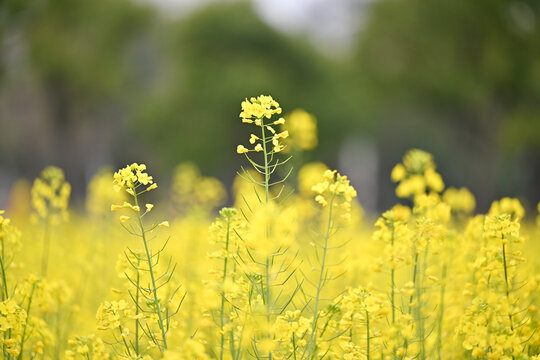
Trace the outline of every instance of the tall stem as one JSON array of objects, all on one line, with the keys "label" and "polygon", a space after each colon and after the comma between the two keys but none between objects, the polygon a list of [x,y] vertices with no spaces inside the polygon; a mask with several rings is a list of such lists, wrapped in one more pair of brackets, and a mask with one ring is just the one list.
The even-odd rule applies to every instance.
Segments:
[{"label": "tall stem", "polygon": [[328,250],[328,240],[329,240],[333,222],[332,217],[333,204],[335,199],[335,193],[333,193],[329,205],[329,212],[326,233],[324,238],[324,242],[321,266],[317,287],[313,312],[313,316],[312,329],[308,346],[309,346],[308,359],[310,359],[313,357],[316,345],[316,333],[318,317],[318,313],[320,296],[325,280],[324,274],[325,272],[326,261]]},{"label": "tall stem", "polygon": [[440,306],[438,324],[437,350],[438,359],[441,360],[442,339],[443,319],[444,315],[445,299],[446,280],[447,268],[447,264],[445,263],[442,268],[441,284],[440,293]]},{"label": "tall stem", "polygon": [[[508,300],[510,291],[508,277],[507,263],[506,256],[506,245],[503,241],[502,247],[503,261],[504,269],[504,273],[506,289],[505,294],[506,292],[506,297]],[[510,327],[513,332],[513,329],[514,331],[512,314],[510,312],[508,316],[510,323]]]},{"label": "tall stem", "polygon": [[264,173],[265,177],[264,181],[265,191],[265,199],[266,205],[269,201],[269,183],[270,175],[268,167],[268,156],[266,142],[266,135],[263,120],[261,119],[260,118],[261,124],[262,140],[264,156]]},{"label": "tall stem", "polygon": [[[391,301],[392,321],[392,325],[396,324],[395,323],[395,277],[394,258],[392,258],[391,271]],[[393,222],[391,224],[392,228],[391,237],[390,242],[391,240],[392,253],[394,257],[394,253],[395,231],[395,226]],[[392,351],[394,359],[396,358],[396,350],[395,346],[393,346]]]},{"label": "tall stem", "polygon": [[365,311],[366,319],[366,326],[367,332],[366,330],[366,335],[367,351],[366,349],[367,354],[366,355],[368,360],[370,359],[370,323],[369,314],[367,310]]},{"label": "tall stem", "polygon": [[[262,117],[261,120],[261,132],[263,148],[264,158],[264,176],[265,198],[265,204],[269,204],[269,181],[270,177],[268,155],[266,141],[266,136],[265,127]],[[265,263],[265,278],[266,282],[265,291],[265,296],[267,319],[268,326],[270,326],[272,312],[271,305],[270,267],[270,256],[267,256]],[[269,235],[269,229],[267,224],[266,233],[267,239]],[[267,358],[270,360],[272,359],[272,354],[270,351]]]},{"label": "tall stem", "polygon": [[[151,256],[146,237],[146,233],[142,222],[142,218],[140,212],[137,212],[137,216],[145,249],[148,264],[149,268],[149,272],[151,279],[152,287],[152,291],[154,299],[154,303],[155,307],[158,317],[159,326],[161,331],[164,349],[167,349],[166,331],[163,322],[163,318],[161,312],[161,308],[158,297],[153,267],[152,256]],[[135,206],[139,206],[136,192],[134,190],[134,196]]]},{"label": "tall stem", "polygon": [[2,252],[0,260],[0,264],[1,268],[3,285],[2,300],[6,300],[9,296],[8,291],[7,278],[5,265],[5,246],[4,239],[3,236],[1,240]]},{"label": "tall stem", "polygon": [[25,338],[28,324],[29,323],[30,313],[31,306],[34,292],[35,290],[36,284],[35,281],[32,285],[32,287],[28,300],[26,311],[27,316],[26,319],[23,329],[20,346],[20,352],[17,358],[17,360],[22,360],[22,358],[24,351]]},{"label": "tall stem", "polygon": [[[139,295],[140,277],[140,273],[138,269],[137,270],[137,277],[136,281],[137,287],[135,302],[136,300],[136,318],[135,339],[135,351],[138,356],[139,353],[139,331],[140,323],[138,317],[140,311],[139,306]],[[137,260],[137,266],[139,266],[139,260]]]},{"label": "tall stem", "polygon": [[222,291],[221,301],[220,324],[221,335],[220,354],[220,360],[223,360],[224,350],[225,335],[224,331],[225,319],[224,313],[225,301],[225,296],[224,287],[226,279],[227,273],[228,257],[230,226],[230,218],[227,218],[227,226],[226,235],[225,252],[226,254],[224,260],[223,268]]}]

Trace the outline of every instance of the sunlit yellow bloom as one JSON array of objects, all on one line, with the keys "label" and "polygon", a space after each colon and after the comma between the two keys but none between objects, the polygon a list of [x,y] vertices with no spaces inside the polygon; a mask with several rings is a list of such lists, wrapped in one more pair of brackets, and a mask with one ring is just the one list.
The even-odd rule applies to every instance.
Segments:
[{"label": "sunlit yellow bloom", "polygon": [[240,154],[247,153],[249,150],[242,145],[238,145],[237,148],[237,153]]},{"label": "sunlit yellow bloom", "polygon": [[168,221],[164,221],[160,223],[159,222],[158,226],[163,228],[167,228],[169,227],[169,223]]}]

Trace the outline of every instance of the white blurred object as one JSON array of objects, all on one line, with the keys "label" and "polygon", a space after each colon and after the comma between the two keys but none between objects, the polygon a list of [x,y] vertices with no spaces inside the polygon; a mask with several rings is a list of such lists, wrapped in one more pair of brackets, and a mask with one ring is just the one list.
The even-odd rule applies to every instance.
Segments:
[{"label": "white blurred object", "polygon": [[338,156],[338,171],[343,174],[348,176],[352,185],[356,190],[358,194],[358,199],[364,209],[368,212],[373,212],[377,211],[377,204],[378,184],[377,180],[378,172],[378,159],[379,157],[376,145],[373,141],[362,137],[350,137],[343,142],[340,148]]}]

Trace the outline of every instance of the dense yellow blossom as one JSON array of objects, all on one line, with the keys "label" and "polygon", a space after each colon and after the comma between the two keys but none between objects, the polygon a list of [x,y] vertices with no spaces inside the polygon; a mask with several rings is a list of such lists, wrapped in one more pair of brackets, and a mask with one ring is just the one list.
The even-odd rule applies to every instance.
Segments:
[{"label": "dense yellow blossom", "polygon": [[[239,172],[234,182],[233,206],[215,210],[226,200],[227,188],[216,179],[203,176],[195,164],[183,163],[172,172],[170,197],[143,202],[157,186],[145,165],[134,163],[113,173],[102,170],[90,183],[86,199],[87,213],[75,211],[67,219],[69,187],[60,168],[47,168],[36,182],[29,202],[43,221],[39,227],[24,216],[0,210],[0,357],[5,359],[182,360],[300,359],[305,360],[424,359],[540,360],[540,290],[538,228],[533,223],[536,213],[527,218],[519,199],[504,198],[494,202],[486,214],[475,213],[475,198],[466,188],[445,188],[432,155],[422,150],[410,150],[390,173],[398,196],[405,199],[380,214],[367,214],[365,222],[349,179],[317,161],[292,170],[283,166],[290,159],[282,156],[285,144],[293,150],[308,150],[317,141],[314,120],[306,113],[293,112],[285,119],[277,117],[282,108],[270,96],[262,96],[243,101],[241,119],[254,129],[239,150],[252,167]],[[40,262],[50,257],[49,271],[40,270]],[[119,224],[103,220],[105,214],[120,220]],[[302,125],[293,124],[296,115]]]},{"label": "dense yellow blossom", "polygon": [[408,151],[403,158],[403,162],[396,165],[393,169],[391,175],[392,181],[399,183],[396,189],[396,196],[404,198],[418,195],[430,190],[434,192],[441,192],[444,188],[444,183],[440,174],[435,171],[435,164],[432,155],[422,150],[416,149]]},{"label": "dense yellow blossom", "polygon": [[317,147],[318,142],[317,129],[317,122],[315,116],[302,109],[296,109],[286,116],[286,122],[283,120],[284,125],[282,125],[282,129],[287,131],[290,135],[287,145],[290,150],[311,150]]},{"label": "dense yellow blossom", "polygon": [[38,217],[44,219],[49,219],[53,223],[66,220],[68,215],[67,210],[70,195],[71,191],[71,187],[69,183],[65,181],[64,174],[61,169],[53,166],[49,166],[42,171],[39,177],[35,179],[32,189],[32,205]]},{"label": "dense yellow blossom", "polygon": [[227,194],[223,185],[217,178],[202,176],[198,167],[193,163],[183,163],[175,168],[171,186],[172,198],[175,204],[180,211],[188,212],[193,211],[201,211],[207,213],[211,211],[218,206],[223,204],[226,199]]},{"label": "dense yellow blossom", "polygon": [[242,101],[242,111],[239,115],[244,123],[253,124],[260,128],[260,135],[251,134],[249,141],[251,145],[255,143],[255,147],[251,150],[242,145],[237,145],[237,153],[242,154],[246,154],[252,151],[259,152],[264,151],[266,157],[266,153],[280,153],[284,148],[283,140],[289,137],[289,131],[285,130],[280,132],[276,131],[275,126],[284,124],[285,120],[283,118],[273,121],[267,121],[275,114],[280,114],[282,110],[277,102],[270,96],[261,95],[256,98],[253,97],[249,100]]}]

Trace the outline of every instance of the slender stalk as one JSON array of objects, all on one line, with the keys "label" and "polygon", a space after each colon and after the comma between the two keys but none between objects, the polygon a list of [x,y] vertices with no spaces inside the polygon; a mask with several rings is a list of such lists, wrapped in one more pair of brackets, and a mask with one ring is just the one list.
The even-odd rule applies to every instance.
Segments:
[{"label": "slender stalk", "polygon": [[314,306],[313,313],[312,329],[308,345],[309,349],[308,354],[308,359],[311,359],[314,355],[316,344],[316,333],[318,317],[319,305],[321,291],[325,281],[324,274],[325,273],[326,261],[328,250],[328,242],[330,237],[330,233],[333,225],[332,216],[333,205],[335,198],[335,193],[333,193],[332,197],[329,204],[329,213],[326,232],[324,239],[324,244],[319,278],[315,298],[315,302]]},{"label": "slender stalk", "polygon": [[30,311],[34,292],[35,290],[36,284],[35,281],[32,285],[32,287],[28,300],[28,302],[26,310],[27,315],[22,334],[21,339],[20,348],[20,352],[17,358],[17,360],[22,360],[22,358],[24,351],[25,338],[28,324],[30,316]]},{"label": "slender stalk", "polygon": [[370,358],[370,323],[369,314],[367,310],[365,311],[366,319],[366,340],[367,348],[366,352],[367,360],[371,359]]},{"label": "slender stalk", "polygon": [[[139,312],[140,312],[139,305],[139,295],[140,289],[139,291],[140,281],[140,273],[138,269],[137,270],[137,277],[136,282],[137,286],[136,297],[135,299],[136,303],[135,309],[136,311],[136,318],[135,339],[135,352],[138,356],[139,352],[139,332],[140,322],[138,318]],[[137,264],[139,267],[140,262],[141,261],[137,260]]]},{"label": "slender stalk", "polygon": [[[395,322],[395,270],[392,261],[391,274],[391,297],[392,319],[392,324],[396,323]],[[393,221],[391,225],[392,225],[391,239],[392,255],[393,253],[395,237],[395,229]]]},{"label": "slender stalk", "polygon": [[264,126],[265,126],[262,119],[260,119],[261,123],[262,140],[264,157],[264,172],[265,178],[264,182],[265,190],[265,197],[266,205],[269,201],[269,184],[270,174],[268,168],[268,156],[266,142],[266,135]]},{"label": "slender stalk", "polygon": [[[265,269],[266,291],[266,298],[267,326],[270,326],[271,320],[272,311],[271,304],[271,298],[270,277],[270,258],[271,257],[267,256],[265,265]],[[272,354],[273,353],[269,352],[268,357],[268,359],[272,360]]]},{"label": "slender stalk", "polygon": [[3,301],[7,299],[9,296],[8,291],[7,278],[5,266],[5,246],[4,239],[3,236],[1,240],[2,252],[0,260],[0,264],[2,275],[3,286],[2,299]]},{"label": "slender stalk", "polygon": [[226,235],[225,252],[226,254],[224,259],[223,268],[222,290],[220,316],[220,330],[221,334],[220,353],[220,360],[223,360],[224,351],[225,335],[224,331],[225,319],[224,309],[225,305],[225,297],[224,286],[226,279],[227,274],[228,258],[228,254],[230,234],[230,218],[227,218],[227,226]]},{"label": "slender stalk", "polygon": [[[1,254],[0,263],[2,275],[3,286],[3,290],[1,293],[2,301],[8,300],[9,296],[7,281],[6,269],[5,265],[5,246],[4,237],[2,237],[1,240],[2,253]],[[2,347],[3,349],[4,357],[11,360],[11,354],[7,353],[5,343]],[[7,338],[11,338],[11,334],[12,330],[8,329]],[[0,231],[3,231],[3,225],[0,229]],[[6,338],[6,334],[4,334],[4,341]]]},{"label": "slender stalk", "polygon": [[[507,262],[506,257],[506,245],[503,241],[502,248],[503,259],[504,271],[505,283],[506,287],[505,290],[507,300],[509,297],[510,290],[508,278]],[[514,330],[512,314],[510,312],[508,315],[510,323],[510,327],[512,331]]]},{"label": "slender stalk", "polygon": [[[143,226],[142,219],[140,212],[137,212],[137,217],[139,224],[141,232],[141,236],[143,240],[146,255],[149,268],[149,272],[151,279],[152,287],[152,291],[154,299],[155,308],[158,316],[158,322],[161,332],[163,344],[163,348],[167,349],[166,331],[163,322],[163,317],[161,313],[161,308],[158,297],[154,273],[152,258],[148,245],[146,237],[146,232]],[[134,196],[135,206],[139,206],[136,192],[134,192]],[[157,346],[161,349],[159,350],[162,351],[161,347]]]},{"label": "slender stalk", "polygon": [[[395,276],[394,259],[392,259],[391,270],[391,301],[392,321],[392,325],[396,324],[395,323]],[[395,231],[395,226],[393,220],[391,223],[392,232],[391,230],[391,239],[390,239],[392,250],[392,254],[394,254]],[[394,345],[392,349],[393,358],[395,359],[396,357],[396,349]]]},{"label": "slender stalk", "polygon": [[[265,126],[262,117],[261,120],[261,129],[264,158],[264,174],[265,200],[265,204],[269,204],[269,186],[270,176],[268,156],[266,138]],[[268,326],[270,326],[272,312],[271,305],[270,267],[270,256],[267,256],[265,263],[265,275],[266,285],[265,289],[267,321]],[[270,351],[268,354],[268,359],[272,360],[272,354]],[[267,225],[266,233],[267,239],[269,235],[269,229]],[[271,334],[268,334],[269,339]]]},{"label": "slender stalk", "polygon": [[[417,271],[418,265],[418,261],[419,255],[415,248],[414,250],[415,254],[415,255],[413,271],[413,279],[412,277],[413,286],[417,287],[416,286],[417,278],[418,269]],[[414,294],[409,297],[409,314],[413,313],[412,312],[412,306]]]},{"label": "slender stalk", "polygon": [[441,359],[442,339],[443,319],[444,315],[445,301],[446,277],[447,273],[447,264],[445,263],[442,268],[441,284],[440,291],[440,304],[438,324],[437,351],[437,355],[439,360]]},{"label": "slender stalk", "polygon": [[122,326],[119,326],[120,336],[122,338],[124,346],[125,346],[126,350],[126,355],[131,358],[131,352],[124,335],[122,330]]}]

